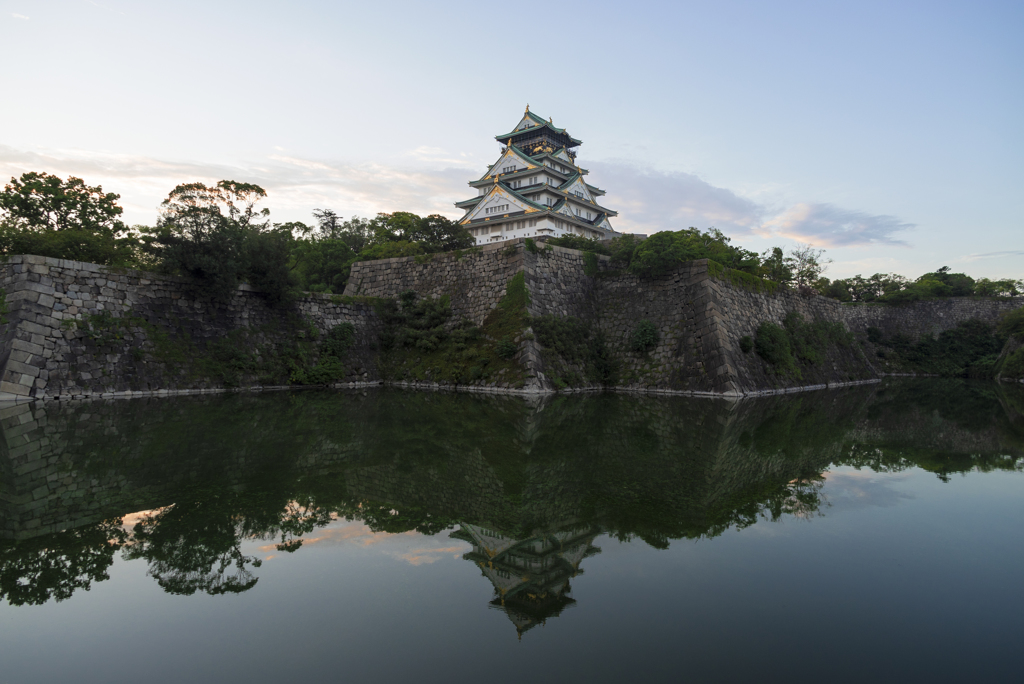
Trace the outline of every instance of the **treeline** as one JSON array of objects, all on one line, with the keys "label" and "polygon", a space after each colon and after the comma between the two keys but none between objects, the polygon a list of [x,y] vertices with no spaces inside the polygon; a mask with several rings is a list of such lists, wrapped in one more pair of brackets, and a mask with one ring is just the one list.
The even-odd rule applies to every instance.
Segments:
[{"label": "treeline", "polygon": [[933,272],[927,273],[914,280],[897,274],[875,274],[868,278],[858,275],[851,278],[830,281],[826,278],[820,278],[814,285],[824,295],[846,302],[880,302],[896,304],[934,298],[976,296],[990,297],[999,296],[1019,296],[1024,294],[1024,281],[1009,279],[992,280],[987,278],[975,279],[963,273],[953,273],[947,265]]},{"label": "treeline", "polygon": [[659,232],[642,241],[628,235],[607,243],[571,235],[548,241],[552,244],[611,256],[613,266],[643,277],[655,277],[669,273],[681,263],[698,259],[709,259],[725,267],[774,283],[824,295],[845,302],[880,302],[896,304],[926,299],[969,296],[997,297],[1024,295],[1024,280],[975,278],[962,273],[953,273],[947,265],[914,280],[897,274],[876,274],[866,279],[859,274],[851,278],[831,280],[823,275],[831,260],[824,257],[825,250],[802,246],[786,251],[777,246],[760,254],[731,244],[730,238],[713,228],[705,232],[695,228]]},{"label": "treeline", "polygon": [[353,218],[346,221],[329,209],[313,211],[314,222],[273,223],[268,209],[257,207],[267,194],[261,186],[224,180],[211,187],[199,182],[176,186],[162,203],[156,226],[127,226],[120,218],[124,210],[118,204],[119,195],[86,185],[83,180],[32,172],[10,180],[0,195],[0,254],[30,254],[189,276],[201,294],[218,299],[228,298],[241,282],[247,282],[275,304],[291,299],[303,291],[341,293],[345,286],[352,262],[464,249],[473,246],[474,238],[464,229],[439,214],[422,217],[408,212],[382,213],[371,219]]},{"label": "treeline", "polygon": [[[439,214],[422,217],[408,212],[382,213],[371,219],[355,217],[345,220],[329,209],[314,209],[312,222],[273,223],[268,208],[257,208],[267,195],[259,185],[224,180],[211,187],[198,182],[176,186],[164,200],[155,226],[128,226],[120,219],[119,195],[86,185],[81,179],[33,172],[11,179],[0,194],[0,254],[31,254],[190,276],[200,293],[223,300],[242,282],[249,283],[273,302],[284,302],[305,291],[340,294],[344,289],[353,262],[467,249],[476,243],[468,231]],[[785,252],[780,246],[758,253],[733,244],[719,229],[661,231],[643,240],[627,235],[605,242],[567,234],[548,243],[611,256],[613,267],[647,278],[665,275],[684,262],[706,258],[739,274],[849,302],[899,303],[938,297],[963,296],[1016,296],[1024,293],[1024,281],[977,279],[944,267],[913,280],[893,273],[833,280],[823,276],[830,261],[822,250],[803,245]]]}]

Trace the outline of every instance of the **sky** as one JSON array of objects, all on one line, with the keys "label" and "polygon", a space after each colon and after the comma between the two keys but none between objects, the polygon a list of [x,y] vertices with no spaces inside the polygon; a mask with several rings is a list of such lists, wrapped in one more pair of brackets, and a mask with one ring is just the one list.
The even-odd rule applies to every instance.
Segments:
[{"label": "sky", "polygon": [[526,105],[582,141],[578,159],[590,182],[607,191],[602,204],[619,212],[614,228],[637,233],[716,227],[748,250],[809,244],[826,250],[831,278],[890,271],[914,277],[943,265],[980,277],[1024,277],[1024,2],[826,2],[547,2],[536,4],[436,2],[131,2],[119,0],[0,0],[0,180],[32,170],[74,176],[120,195],[128,223],[153,225],[166,194],[179,183],[228,179],[261,184],[274,221],[311,220],[315,208],[330,208],[346,218],[395,211],[462,215],[452,204],[475,194],[467,185],[499,156],[495,136],[514,128]]}]

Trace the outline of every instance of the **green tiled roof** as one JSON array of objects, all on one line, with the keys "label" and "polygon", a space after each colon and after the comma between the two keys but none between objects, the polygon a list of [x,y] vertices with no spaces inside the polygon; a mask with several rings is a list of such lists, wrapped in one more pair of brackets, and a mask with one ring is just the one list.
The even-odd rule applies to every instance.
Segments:
[{"label": "green tiled roof", "polygon": [[514,130],[506,134],[495,136],[496,139],[500,141],[504,138],[507,138],[534,131],[537,127],[545,127],[559,134],[565,135],[578,145],[582,144],[582,141],[574,138],[565,131],[565,129],[555,127],[549,122],[538,116],[532,112],[527,111],[525,115],[538,124],[538,126],[520,130]]}]

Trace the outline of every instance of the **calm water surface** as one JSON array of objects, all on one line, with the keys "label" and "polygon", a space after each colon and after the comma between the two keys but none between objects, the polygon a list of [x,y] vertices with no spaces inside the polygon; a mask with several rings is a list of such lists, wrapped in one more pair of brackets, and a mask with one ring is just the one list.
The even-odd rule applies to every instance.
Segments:
[{"label": "calm water surface", "polygon": [[448,681],[1019,681],[1024,661],[1019,644],[1024,614],[1024,391],[992,384],[933,380],[887,382],[882,385],[737,402],[607,395],[543,400],[387,391],[294,393],[14,406],[0,411],[0,682]]}]

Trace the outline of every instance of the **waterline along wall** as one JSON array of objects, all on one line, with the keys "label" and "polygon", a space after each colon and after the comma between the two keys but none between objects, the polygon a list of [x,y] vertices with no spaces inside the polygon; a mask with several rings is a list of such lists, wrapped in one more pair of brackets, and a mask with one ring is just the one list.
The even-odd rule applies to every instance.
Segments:
[{"label": "waterline along wall", "polygon": [[[381,381],[378,344],[383,324],[372,302],[413,290],[423,297],[450,297],[453,324],[463,320],[479,326],[498,305],[514,275],[523,272],[530,316],[575,321],[613,373],[603,381],[624,389],[736,395],[875,380],[880,371],[858,344],[830,347],[815,365],[780,373],[743,343],[765,322],[781,323],[793,311],[806,321],[840,324],[861,338],[869,327],[916,336],[937,334],[971,318],[994,324],[1002,313],[1024,305],[1024,298],[996,300],[958,299],[923,302],[901,307],[844,305],[832,299],[780,289],[772,292],[731,280],[706,261],[685,263],[666,277],[644,279],[611,269],[608,259],[566,249],[516,241],[461,252],[355,263],[344,296],[307,295],[289,309],[275,309],[244,285],[228,302],[216,303],[196,298],[185,279],[34,256],[13,256],[0,266],[0,281],[9,309],[0,331],[0,400],[113,395],[127,396],[283,384],[261,368],[282,355],[310,364],[316,363],[316,340],[341,323],[353,326],[354,342],[344,361],[344,376],[331,379],[338,385]],[[524,379],[515,384],[484,377],[460,383],[480,389],[546,392],[566,388],[594,388],[602,384],[582,370],[580,359],[562,358],[544,346],[536,332],[527,328],[514,340]],[[656,343],[638,353],[632,340],[641,322],[657,330]]]}]

